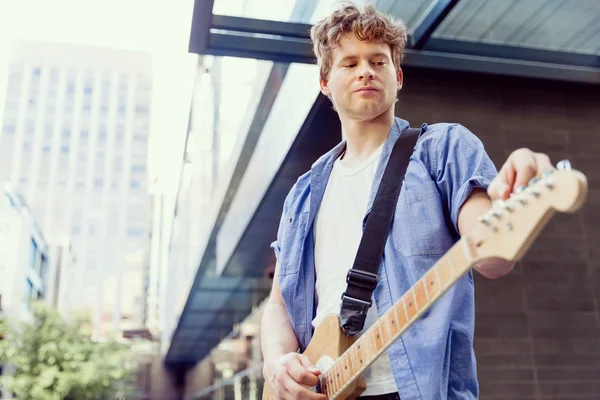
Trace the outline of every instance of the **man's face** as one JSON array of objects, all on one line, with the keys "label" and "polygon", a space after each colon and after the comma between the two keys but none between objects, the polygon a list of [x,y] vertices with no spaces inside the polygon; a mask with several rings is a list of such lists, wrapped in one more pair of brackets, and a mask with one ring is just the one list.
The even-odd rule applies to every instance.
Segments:
[{"label": "man's face", "polygon": [[337,111],[341,117],[347,117],[363,121],[376,118],[394,106],[397,93],[402,84],[402,73],[400,69],[396,70],[392,60],[390,47],[384,43],[360,41],[354,34],[346,34],[341,38],[339,46],[333,49],[331,71],[328,80],[321,80],[321,89],[323,94],[331,98]]}]

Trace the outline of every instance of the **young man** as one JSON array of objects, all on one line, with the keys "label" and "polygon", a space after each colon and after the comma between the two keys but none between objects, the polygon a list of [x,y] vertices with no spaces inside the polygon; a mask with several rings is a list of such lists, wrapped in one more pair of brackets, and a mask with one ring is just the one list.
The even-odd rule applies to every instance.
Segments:
[{"label": "young man", "polygon": [[[320,372],[299,352],[305,349],[315,328],[326,314],[340,312],[340,297],[346,286],[345,276],[353,264],[365,221],[395,140],[409,127],[407,122],[394,116],[397,92],[402,88],[403,74],[400,65],[407,35],[405,26],[370,7],[361,10],[349,4],[313,26],[311,34],[319,66],[322,93],[330,98],[339,115],[345,140],[314,163],[310,171],[299,178],[285,201],[277,240],[272,244],[278,259],[272,292],[262,322],[262,343],[265,379],[278,397],[284,399],[325,399],[324,395],[311,392],[306,386],[315,386]],[[511,192],[552,167],[547,156],[524,149],[514,151],[498,173],[477,137],[460,125],[444,123],[421,127],[422,135],[415,147],[405,177],[379,271],[380,280],[373,294],[374,302],[367,315],[364,330],[394,303],[464,234],[473,230],[478,217],[489,209],[493,200],[507,198]],[[365,373],[367,388],[361,397],[384,399],[475,399],[479,396],[473,347],[474,313],[473,277],[470,272],[462,278],[416,322]],[[495,258],[477,265],[475,269],[487,278],[498,278],[509,272],[515,264]]]}]

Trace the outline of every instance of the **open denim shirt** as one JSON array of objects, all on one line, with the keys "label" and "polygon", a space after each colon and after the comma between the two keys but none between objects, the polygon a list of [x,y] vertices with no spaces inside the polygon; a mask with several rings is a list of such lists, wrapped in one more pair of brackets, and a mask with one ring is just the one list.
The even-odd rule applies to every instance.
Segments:
[{"label": "open denim shirt", "polygon": [[[374,293],[375,305],[380,316],[387,311],[459,239],[457,223],[459,210],[474,188],[487,188],[497,171],[478,138],[460,124],[445,124],[422,125],[421,136],[410,159],[379,269],[380,279]],[[471,271],[458,281],[387,350],[401,399],[478,399],[479,392],[473,346],[474,322],[474,294],[473,275]],[[278,279],[287,310],[302,352],[306,348],[313,334],[311,323],[316,311],[314,251],[314,222],[334,162],[345,148],[345,141],[341,143],[314,163],[310,171],[300,177],[286,198],[276,241],[272,245],[279,262]],[[369,213],[386,164],[395,141],[410,125],[406,121],[396,118],[384,146],[371,190],[370,199],[365,218]]]}]

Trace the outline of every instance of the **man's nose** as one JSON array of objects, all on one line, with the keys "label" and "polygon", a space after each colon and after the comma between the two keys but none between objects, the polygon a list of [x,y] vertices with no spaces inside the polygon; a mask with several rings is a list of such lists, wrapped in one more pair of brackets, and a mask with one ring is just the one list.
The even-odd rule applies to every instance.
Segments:
[{"label": "man's nose", "polygon": [[366,79],[370,80],[374,79],[374,71],[370,63],[366,63],[361,66],[360,70],[359,79],[361,80]]}]

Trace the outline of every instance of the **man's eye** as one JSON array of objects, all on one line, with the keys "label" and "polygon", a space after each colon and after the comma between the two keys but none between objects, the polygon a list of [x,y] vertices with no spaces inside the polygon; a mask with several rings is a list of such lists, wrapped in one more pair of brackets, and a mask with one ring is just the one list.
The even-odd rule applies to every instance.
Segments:
[{"label": "man's eye", "polygon": [[383,61],[380,61],[373,63],[377,65],[377,66],[381,66],[385,65],[385,62]]},{"label": "man's eye", "polygon": [[343,67],[348,68],[352,68],[357,64],[347,64]]}]

